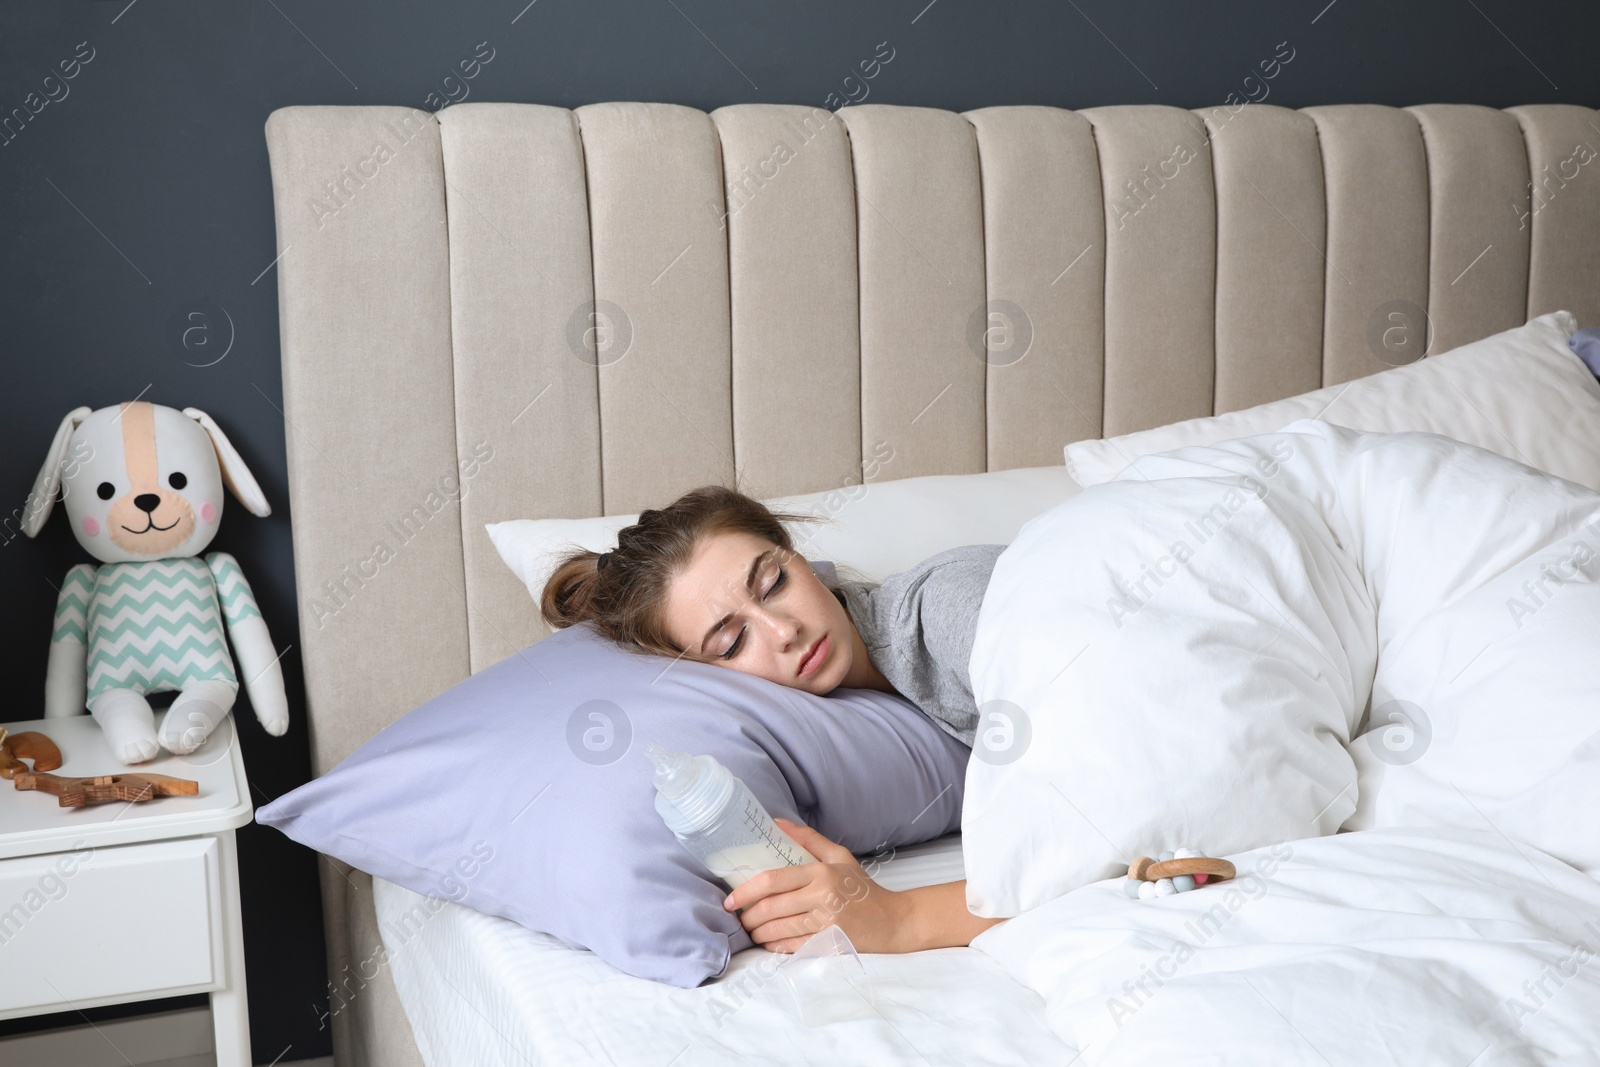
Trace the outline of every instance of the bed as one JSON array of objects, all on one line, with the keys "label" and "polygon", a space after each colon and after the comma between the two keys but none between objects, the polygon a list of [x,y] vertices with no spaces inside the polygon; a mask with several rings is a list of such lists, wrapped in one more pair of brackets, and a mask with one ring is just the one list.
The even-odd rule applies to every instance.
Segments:
[{"label": "bed", "polygon": [[[1574,160],[1598,129],[1596,111],[1572,106],[1268,107],[996,107],[962,113],[872,104],[838,111],[749,103],[707,113],[666,103],[598,103],[573,110],[522,104],[458,104],[434,115],[396,107],[292,107],[267,122],[277,219],[284,411],[313,770],[321,774],[410,708],[545,635],[525,591],[490,546],[485,522],[632,513],[708,481],[770,497],[887,479],[1060,464],[1062,445],[1242,408],[1386,370],[1394,360],[1371,339],[1397,314],[1425,317],[1430,351],[1441,351],[1565,308],[1584,326],[1600,323],[1600,187]],[[611,1004],[677,1015],[687,1041],[686,1003],[655,990],[601,981],[576,952],[460,908],[402,945],[407,892],[326,860],[322,875],[335,1053],[340,1064],[566,1063],[582,1048],[598,1062],[670,1062],[679,1046],[572,1011],[527,1012],[555,987],[588,988]],[[888,983],[925,981],[906,1035],[883,1013],[857,1056],[970,1063],[933,1034],[988,1038],[992,1062],[1067,1062],[1075,1053],[1046,1027],[1043,1000],[968,947],[895,961],[876,956]],[[905,885],[949,879],[959,841],[948,839],[902,871]],[[495,457],[463,485],[455,461],[482,441]],[[740,1049],[695,1045],[694,1063],[738,1059]],[[800,1059],[822,1031],[798,1032],[788,1050]],[[893,464],[869,463],[881,442],[893,442]],[[999,326],[1013,347],[985,345],[985,331]],[[400,547],[375,561],[380,535]]]}]

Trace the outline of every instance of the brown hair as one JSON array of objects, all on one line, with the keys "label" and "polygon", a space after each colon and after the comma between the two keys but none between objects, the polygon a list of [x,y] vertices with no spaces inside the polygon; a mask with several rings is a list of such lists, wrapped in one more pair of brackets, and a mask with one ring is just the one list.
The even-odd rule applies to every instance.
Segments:
[{"label": "brown hair", "polygon": [[600,633],[633,650],[676,657],[683,653],[666,632],[662,610],[671,581],[690,561],[703,538],[719,532],[742,532],[761,537],[794,555],[795,549],[786,522],[820,522],[821,516],[772,512],[762,503],[737,490],[715,485],[706,485],[688,491],[665,508],[643,510],[636,523],[619,531],[617,548],[606,554],[604,567],[597,566],[602,555],[586,549],[567,555],[546,583],[540,603],[542,618],[555,629],[590,621]]}]

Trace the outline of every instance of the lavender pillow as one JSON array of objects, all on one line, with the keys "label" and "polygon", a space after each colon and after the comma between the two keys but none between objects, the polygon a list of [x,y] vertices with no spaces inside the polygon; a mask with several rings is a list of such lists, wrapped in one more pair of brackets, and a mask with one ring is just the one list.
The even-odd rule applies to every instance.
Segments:
[{"label": "lavender pillow", "polygon": [[653,738],[672,751],[712,754],[746,783],[772,814],[804,822],[858,854],[928,840],[959,829],[968,750],[903,697],[871,690],[841,689],[824,698],[721,667],[628,652],[583,625],[555,633],[432,699],[381,731],[336,768],[258,811],[257,819],[309,847],[424,895],[457,901],[592,951],[629,974],[690,988],[725,971],[730,955],[753,944],[737,917],[720,906],[727,891],[677,842],[653,807],[652,766],[642,749]]},{"label": "lavender pillow", "polygon": [[1568,340],[1569,347],[1573,350],[1596,377],[1600,379],[1600,328],[1587,328],[1576,332]]}]

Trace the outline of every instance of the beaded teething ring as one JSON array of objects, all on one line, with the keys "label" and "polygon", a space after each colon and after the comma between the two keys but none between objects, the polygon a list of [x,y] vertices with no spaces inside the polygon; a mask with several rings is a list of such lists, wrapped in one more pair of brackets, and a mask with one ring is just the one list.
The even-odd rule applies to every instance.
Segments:
[{"label": "beaded teething ring", "polygon": [[1141,856],[1130,865],[1124,889],[1129,898],[1150,899],[1189,891],[1210,881],[1220,881],[1235,878],[1236,868],[1230,861],[1206,857],[1193,849],[1182,848],[1163,852],[1157,859]]}]

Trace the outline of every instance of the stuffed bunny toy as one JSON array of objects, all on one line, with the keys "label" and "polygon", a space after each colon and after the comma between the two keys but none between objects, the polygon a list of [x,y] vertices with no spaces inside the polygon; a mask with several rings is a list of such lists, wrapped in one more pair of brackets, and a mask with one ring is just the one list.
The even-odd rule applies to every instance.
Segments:
[{"label": "stuffed bunny toy", "polygon": [[[197,748],[232,708],[240,685],[222,628],[225,619],[257,718],[271,735],[282,735],[288,726],[288,707],[277,653],[246,578],[231,554],[215,552],[198,559],[219,528],[226,485],[254,516],[271,513],[263,492],[219,427],[204,411],[135,401],[94,410],[78,407],[61,422],[31,494],[23,531],[35,537],[51,514],[58,489],[77,541],[102,564],[73,566],[61,587],[55,614],[46,685],[46,718],[82,714],[87,706],[116,757],[128,765],[150,760],[163,748],[182,755]],[[146,694],[178,691],[158,731]]]}]

